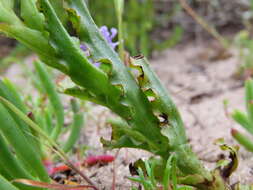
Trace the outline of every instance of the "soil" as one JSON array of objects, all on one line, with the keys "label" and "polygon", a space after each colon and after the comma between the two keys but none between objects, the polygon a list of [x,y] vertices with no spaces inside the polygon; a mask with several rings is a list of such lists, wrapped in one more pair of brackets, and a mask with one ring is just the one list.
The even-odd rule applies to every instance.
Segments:
[{"label": "soil", "polygon": [[[219,138],[224,138],[226,143],[233,145],[237,144],[232,138],[230,134],[231,128],[235,128],[243,132],[243,129],[230,119],[228,115],[233,109],[244,109],[244,90],[242,81],[234,79],[233,75],[236,71],[240,62],[238,58],[236,50],[231,50],[226,58],[220,56],[221,49],[214,42],[206,42],[207,45],[192,43],[181,45],[173,49],[156,54],[151,62],[152,66],[170,93],[182,115],[190,142],[194,150],[205,164],[206,167],[211,168],[215,167],[215,162],[222,153],[218,146],[214,145],[214,141]],[[117,157],[115,162],[107,165],[96,165],[85,169],[85,173],[103,189],[111,189],[113,182],[113,172],[115,168],[116,190],[130,189],[131,186],[137,186],[126,178],[130,175],[128,167],[130,163],[140,158],[148,158],[149,153],[143,151],[128,149],[121,149]],[[89,104],[89,111],[87,117],[87,124],[79,143],[89,146],[88,155],[110,154],[114,155],[117,154],[117,150],[110,151],[103,149],[99,140],[101,136],[105,138],[110,138],[110,128],[106,124],[106,119],[113,116],[108,109],[93,104]],[[240,157],[240,163],[239,167],[232,177],[230,182],[234,183],[239,180],[245,183],[253,183],[252,173],[253,175],[253,160],[252,153],[247,152],[242,146],[239,151]],[[20,67],[17,65],[12,65],[5,74],[8,77],[13,81],[17,82],[19,86],[24,84],[24,80],[20,78]],[[224,109],[223,100],[229,100],[228,110]]]}]

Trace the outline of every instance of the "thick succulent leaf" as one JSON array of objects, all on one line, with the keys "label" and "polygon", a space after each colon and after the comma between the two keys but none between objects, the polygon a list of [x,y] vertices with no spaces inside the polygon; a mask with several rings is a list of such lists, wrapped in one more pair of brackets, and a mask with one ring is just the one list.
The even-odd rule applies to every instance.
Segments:
[{"label": "thick succulent leaf", "polygon": [[47,19],[48,28],[50,32],[50,37],[52,41],[57,49],[58,53],[66,62],[68,66],[69,71],[69,75],[73,81],[83,87],[88,89],[98,96],[104,99],[104,103],[105,101],[108,105],[113,103],[106,101],[111,101],[107,96],[115,97],[119,96],[120,92],[114,87],[109,83],[108,78],[105,73],[100,70],[95,66],[91,63],[89,61],[85,56],[81,49],[77,45],[75,41],[69,35],[57,17],[53,9],[48,0],[42,0],[41,3],[44,13]]},{"label": "thick succulent leaf", "polygon": [[253,127],[252,123],[253,124],[249,117],[246,117],[248,116],[244,113],[238,110],[236,110],[231,114],[233,115],[231,115],[233,119],[245,129],[252,134],[253,134]]},{"label": "thick succulent leaf", "polygon": [[247,136],[234,129],[232,129],[231,133],[234,138],[235,138],[237,142],[241,144],[243,147],[244,145],[244,148],[251,152],[253,152],[253,142],[250,138],[250,137]]},{"label": "thick succulent leaf", "polygon": [[139,74],[137,78],[140,85],[143,90],[153,106],[153,110],[160,118],[161,123],[160,124],[163,129],[162,133],[166,136],[171,140],[173,139],[173,144],[186,144],[186,137],[184,128],[182,120],[178,111],[176,107],[170,98],[167,91],[150,67],[146,59],[142,57],[138,58],[132,59],[130,63],[133,68],[138,68]]},{"label": "thick succulent leaf", "polygon": [[20,1],[21,7],[21,16],[24,20],[24,23],[30,28],[35,29],[39,31],[42,31],[44,26],[44,18],[43,14],[40,13],[37,8],[36,5],[37,0],[22,0]]},{"label": "thick succulent leaf", "polygon": [[8,23],[9,24],[13,24],[22,25],[22,23],[15,14],[13,10],[11,8],[12,4],[11,0],[10,2],[8,2],[9,0],[8,1],[4,0],[5,1],[0,1],[0,22]]},{"label": "thick succulent leaf", "polygon": [[122,143],[123,139],[124,141],[128,141],[128,145],[131,144],[133,145],[130,147],[136,147],[134,148],[141,147],[144,149],[149,150],[153,152],[158,152],[160,148],[146,137],[137,131],[134,130],[129,127],[127,123],[122,120],[123,119],[117,118],[119,119],[112,119],[107,122],[110,123],[112,127],[112,141],[116,142],[120,141]]},{"label": "thick succulent leaf", "polygon": [[[182,172],[185,174],[195,175],[198,176],[204,180],[204,179],[211,180],[212,178],[211,173],[204,169],[204,168],[202,164],[197,157],[193,152],[190,145],[189,144],[185,144],[180,146],[175,150],[175,155],[177,160],[177,164],[181,172]],[[183,158],[185,159],[182,159]]]},{"label": "thick succulent leaf", "polygon": [[141,133],[160,147],[160,151],[164,153],[168,151],[168,140],[160,132],[158,125],[158,119],[154,115],[147,99],[144,94],[139,87],[135,80],[131,75],[128,68],[124,65],[122,63],[115,51],[108,45],[106,41],[101,35],[98,29],[94,23],[89,13],[85,3],[80,0],[75,1],[71,1],[72,12],[71,16],[74,17],[75,22],[80,22],[74,26],[77,26],[76,30],[80,38],[87,46],[90,51],[92,56],[94,60],[106,59],[111,61],[112,67],[110,78],[110,82],[114,85],[120,86],[123,90],[124,94],[121,98],[120,103],[130,108],[127,110],[128,114],[123,114],[122,107],[117,104],[111,104],[110,107],[113,111],[124,118],[133,129]]},{"label": "thick succulent leaf", "polygon": [[13,25],[2,23],[0,23],[0,32],[2,32],[6,34],[8,36],[16,39],[25,45],[29,48],[36,52],[40,55],[45,56],[48,58],[53,57],[54,51],[50,46],[49,46],[47,38],[40,32],[21,25]]},{"label": "thick succulent leaf", "polygon": [[101,105],[106,106],[103,101],[99,100],[97,96],[88,90],[77,86],[75,87],[69,88],[64,90],[64,93],[68,95],[70,95],[74,97],[76,97],[83,100],[87,100],[95,103]]}]

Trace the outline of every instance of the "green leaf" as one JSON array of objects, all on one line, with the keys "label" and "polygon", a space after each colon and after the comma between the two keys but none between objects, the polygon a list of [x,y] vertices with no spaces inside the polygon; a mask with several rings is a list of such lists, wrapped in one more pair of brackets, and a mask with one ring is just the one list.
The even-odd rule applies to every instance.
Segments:
[{"label": "green leaf", "polygon": [[249,120],[250,120],[252,124],[253,122],[253,83],[252,79],[248,79],[245,83],[245,94],[246,106]]},{"label": "green leaf", "polygon": [[4,22],[8,24],[22,25],[22,23],[11,8],[11,7],[13,4],[12,0],[8,0],[10,1],[0,1],[0,22]]},{"label": "green leaf", "polygon": [[[0,105],[0,119],[1,123],[0,128],[1,133],[3,134],[8,141],[13,147],[18,157],[32,173],[32,175],[37,175],[42,181],[49,182],[50,180],[48,175],[41,161],[41,159],[38,154],[34,151],[33,147],[24,135],[20,128],[19,128],[11,116],[1,103]],[[4,98],[0,97],[2,101],[3,99]]]},{"label": "green leaf", "polygon": [[[12,177],[12,179],[23,178],[31,179],[35,179],[22,167],[22,162],[19,161],[15,156],[15,154],[11,153],[11,152],[8,145],[6,141],[0,133],[0,155],[1,153],[0,162],[0,166],[6,170]],[[6,164],[7,163],[9,164]]]},{"label": "green leaf", "polygon": [[[132,66],[138,69],[139,69],[140,73],[138,79],[140,85],[144,92],[147,92],[152,95],[154,99],[149,101],[151,102],[153,106],[154,112],[158,111],[165,121],[161,125],[165,124],[164,129],[172,131],[174,134],[170,135],[175,139],[173,146],[175,144],[185,144],[186,142],[186,137],[184,128],[182,120],[178,111],[176,107],[168,95],[168,93],[164,86],[161,83],[156,75],[151,69],[146,59],[141,57],[135,59],[131,61]],[[171,142],[171,140],[173,139],[169,138]]]},{"label": "green leaf", "polygon": [[55,114],[57,123],[55,128],[53,130],[52,137],[55,141],[57,139],[61,132],[64,124],[64,109],[59,96],[56,90],[56,88],[51,77],[48,73],[45,66],[40,62],[35,60],[34,65],[37,72],[42,85],[45,90],[45,91],[49,98],[50,102],[51,106],[52,105],[54,113]]},{"label": "green leaf", "polygon": [[[109,100],[108,96],[117,97],[117,94],[121,93],[113,86],[109,83],[108,78],[105,74],[91,63],[89,61],[84,54],[80,48],[73,39],[69,35],[57,17],[53,9],[48,0],[43,0],[41,3],[46,18],[48,22],[48,26],[52,40],[56,47],[60,47],[57,49],[60,56],[65,60],[69,70],[68,74],[75,83],[83,87],[88,89],[98,96],[103,97],[104,101]],[[85,74],[82,73],[85,72]]]},{"label": "green leaf", "polygon": [[56,13],[58,17],[61,21],[64,26],[66,26],[67,22],[67,14],[64,7],[64,2],[65,4],[64,0],[49,0]]},{"label": "green leaf", "polygon": [[0,176],[0,189],[5,190],[20,190],[17,188],[13,185],[1,175]]},{"label": "green leaf", "polygon": [[247,149],[248,151],[253,152],[253,143],[250,139],[250,138],[244,135],[238,131],[234,129],[231,132],[232,135],[238,142],[239,143]]},{"label": "green leaf", "polygon": [[[120,86],[123,92],[123,96],[121,96],[121,101],[118,100],[114,102],[111,101],[108,107],[128,122],[130,127],[134,128],[134,130],[139,132],[145,136],[151,141],[155,144],[160,147],[160,152],[156,154],[162,154],[168,151],[168,140],[161,135],[159,127],[157,127],[157,118],[154,116],[147,99],[142,92],[133,77],[129,73],[129,69],[124,66],[118,56],[101,35],[98,29],[94,23],[89,13],[85,3],[80,0],[71,1],[72,11],[77,12],[71,16],[76,15],[77,19],[74,19],[79,21],[78,28],[75,28],[81,40],[85,42],[91,53],[94,60],[107,59],[111,61],[112,65],[112,75],[110,78],[111,83]],[[125,142],[129,143],[129,139],[124,138]],[[108,96],[108,100],[114,97]]]},{"label": "green leaf", "polygon": [[79,138],[81,134],[81,130],[84,125],[84,113],[81,112],[76,100],[74,99],[72,99],[71,102],[72,108],[74,115],[73,122],[72,124],[70,133],[68,138],[65,144],[64,143],[63,151],[65,152],[69,152],[74,145],[77,141]]},{"label": "green leaf", "polygon": [[25,23],[29,28],[39,30],[37,31],[42,31],[44,26],[44,19],[43,14],[40,13],[37,8],[36,4],[37,0],[22,0],[20,1],[21,5],[21,16],[24,20]]},{"label": "green leaf", "polygon": [[247,115],[240,111],[239,110],[235,110],[232,114],[233,115],[231,115],[234,120],[238,123],[245,129],[252,134],[253,134],[253,124],[251,120],[247,117]]},{"label": "green leaf", "polygon": [[163,181],[162,185],[163,183],[163,188],[165,189],[169,189],[170,181],[171,181],[172,163],[173,159],[175,159],[174,155],[171,155],[167,161],[163,176]]}]

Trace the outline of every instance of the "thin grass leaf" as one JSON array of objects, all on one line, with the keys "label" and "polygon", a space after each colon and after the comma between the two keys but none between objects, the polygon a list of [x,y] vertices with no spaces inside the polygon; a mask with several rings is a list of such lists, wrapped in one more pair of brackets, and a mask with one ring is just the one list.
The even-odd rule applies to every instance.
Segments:
[{"label": "thin grass leaf", "polygon": [[3,190],[20,190],[17,188],[13,185],[1,175],[0,176],[0,189]]},{"label": "thin grass leaf", "polygon": [[174,190],[175,189],[177,189],[177,167],[176,160],[177,162],[176,158],[173,158],[172,160],[171,175],[172,182]]},{"label": "thin grass leaf", "polygon": [[151,170],[150,179],[154,187],[158,186],[157,185],[157,182],[155,178],[155,171],[156,165],[157,165],[155,161],[154,161],[152,162],[151,163]]},{"label": "thin grass leaf", "polygon": [[33,177],[22,167],[22,163],[18,160],[16,159],[15,154],[11,153],[11,152],[8,145],[2,135],[0,133],[0,155],[1,153],[0,160],[0,164],[1,168],[4,168],[12,178],[22,178],[33,179]]},{"label": "thin grass leaf", "polygon": [[138,168],[138,172],[141,182],[142,186],[143,185],[145,190],[147,190],[151,189],[152,186],[151,183],[150,183],[146,180],[142,169],[140,168]]},{"label": "thin grass leaf", "polygon": [[168,190],[167,189],[169,188],[170,181],[172,180],[170,180],[171,176],[172,160],[174,159],[174,155],[171,155],[167,161],[163,176],[163,184],[162,182],[164,189]]},{"label": "thin grass leaf", "polygon": [[[6,79],[5,79],[1,81],[0,82],[0,95],[8,100],[24,113],[27,114],[26,108],[21,99],[16,89],[12,83]],[[8,111],[19,127],[23,132],[27,139],[32,142],[31,145],[36,151],[39,146],[38,143],[31,138],[30,134],[33,132],[25,122],[18,117],[17,117],[15,113],[14,113],[10,110],[7,109]]]},{"label": "thin grass leaf", "polygon": [[[13,147],[19,159],[23,162],[25,167],[34,175],[38,177],[42,180],[47,182],[50,181],[48,174],[43,165],[39,156],[35,151],[30,141],[27,140],[20,128],[19,128],[14,120],[2,104],[0,104],[0,122],[1,120],[0,130],[5,137],[8,141]],[[6,100],[2,97],[0,97],[1,100]],[[20,110],[19,112],[23,114]],[[3,101],[0,102],[3,103]]]},{"label": "thin grass leaf", "polygon": [[186,186],[182,186],[184,187],[179,187],[175,190],[194,190],[194,188],[192,187]]},{"label": "thin grass leaf", "polygon": [[[251,123],[253,123],[253,83],[252,79],[248,79],[245,83],[245,94],[246,106],[248,117]],[[253,126],[250,127],[253,128]]]},{"label": "thin grass leaf", "polygon": [[142,183],[144,181],[139,177],[126,177],[129,179],[135,182]]},{"label": "thin grass leaf", "polygon": [[70,133],[68,138],[65,144],[64,143],[63,151],[65,152],[69,152],[74,145],[76,143],[80,136],[82,127],[84,124],[84,118],[83,113],[80,112],[80,110],[79,105],[78,105],[76,100],[74,99],[72,99],[71,102],[72,108],[74,115],[73,123],[72,124]]},{"label": "thin grass leaf", "polygon": [[46,126],[46,131],[49,133],[47,134],[52,134],[53,126],[53,120],[52,116],[53,114],[50,108],[46,108],[44,111],[45,120]]},{"label": "thin grass leaf", "polygon": [[[66,163],[66,164],[76,172],[85,180],[90,184],[94,186],[97,190],[98,189],[94,183],[85,175],[77,168],[76,168],[74,164],[71,163],[65,153],[60,148],[45,132],[35,123],[26,115],[19,110],[10,102],[2,97],[0,97],[0,102],[5,105],[11,110],[14,112],[34,130],[43,138],[47,141],[49,145],[48,146],[51,150],[58,154]],[[1,109],[1,105],[0,107]],[[1,113],[0,115],[1,117]]]},{"label": "thin grass leaf", "polygon": [[7,88],[11,93],[12,97],[12,101],[15,106],[19,109],[25,113],[27,112],[27,109],[24,103],[24,102],[21,97],[19,92],[18,91],[16,87],[9,79],[5,78],[1,80],[3,81],[3,82]]},{"label": "thin grass leaf", "polygon": [[55,141],[56,140],[60,134],[64,123],[64,109],[59,96],[56,90],[55,86],[52,81],[54,81],[52,79],[46,70],[46,67],[41,62],[37,61],[35,61],[34,64],[42,85],[46,92],[49,98],[51,104],[55,113],[57,122],[56,126],[53,130],[52,137]]},{"label": "thin grass leaf", "polygon": [[152,173],[151,168],[149,164],[149,161],[147,160],[144,161],[146,171],[149,178],[150,178],[151,174]]}]

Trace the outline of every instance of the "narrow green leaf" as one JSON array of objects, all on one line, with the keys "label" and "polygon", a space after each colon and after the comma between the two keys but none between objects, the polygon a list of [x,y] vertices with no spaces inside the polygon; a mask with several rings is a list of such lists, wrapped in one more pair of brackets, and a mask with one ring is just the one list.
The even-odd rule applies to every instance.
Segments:
[{"label": "narrow green leaf", "polygon": [[[18,157],[32,173],[32,175],[37,175],[42,181],[49,182],[50,180],[46,170],[45,169],[38,154],[34,151],[33,147],[24,135],[11,116],[2,104],[0,104],[0,120],[1,122],[0,129],[2,133],[8,141],[13,147]],[[2,101],[3,99],[4,98],[0,97]],[[21,111],[19,112],[23,114]]]},{"label": "narrow green leaf", "polygon": [[0,189],[5,190],[20,190],[17,188],[8,181],[1,175],[0,176]]},{"label": "narrow green leaf", "polygon": [[162,185],[163,183],[163,188],[165,189],[169,189],[169,185],[171,181],[171,176],[172,160],[174,159],[174,155],[171,155],[168,159],[166,165],[163,176],[163,181]]},{"label": "narrow green leaf", "polygon": [[53,139],[56,140],[60,134],[63,126],[64,124],[64,109],[59,96],[56,90],[56,88],[54,84],[52,79],[46,70],[46,67],[40,62],[35,60],[34,65],[40,79],[40,81],[48,96],[51,104],[53,108],[54,112],[54,113],[56,116],[57,123],[56,126],[53,131],[52,136]]},{"label": "narrow green leaf", "polygon": [[[9,180],[17,179],[19,178],[32,179],[36,179],[32,177],[22,166],[22,162],[21,162],[16,158],[14,153],[11,152],[5,140],[1,134],[0,135],[0,155],[1,153],[0,160],[0,165],[1,169],[3,169],[6,174],[1,173],[1,170],[0,172],[3,176],[7,175]],[[30,190],[33,188],[26,186],[22,185],[18,185],[20,186],[25,190]]]},{"label": "narrow green leaf", "polygon": [[[6,80],[0,81],[0,96],[1,96],[8,100],[24,113],[27,114],[25,106],[22,101],[17,91],[11,82],[5,79]],[[17,125],[29,141],[34,142],[30,145],[33,146],[34,150],[36,150],[36,146],[34,146],[38,143],[31,137],[31,131],[29,127],[18,117],[17,117],[15,113],[14,113],[10,110],[8,110],[8,111],[13,119],[14,119]]]},{"label": "narrow green leaf", "polygon": [[250,139],[250,138],[244,135],[238,131],[234,129],[232,129],[231,133],[234,138],[243,146],[244,146],[244,149],[245,147],[248,151],[253,152],[253,143]]},{"label": "narrow green leaf", "polygon": [[78,106],[76,100],[72,99],[71,104],[72,104],[72,108],[74,115],[73,122],[72,124],[70,133],[68,138],[65,144],[64,143],[63,151],[65,152],[69,152],[79,138],[81,134],[81,130],[84,124],[84,113],[80,112],[79,104]]},{"label": "narrow green leaf", "polygon": [[245,93],[246,107],[248,115],[248,117],[252,124],[253,122],[253,83],[252,79],[248,79],[245,83]]},{"label": "narrow green leaf", "polygon": [[27,112],[27,109],[17,89],[17,88],[9,79],[5,78],[2,80],[4,84],[9,91],[12,96],[11,102],[19,109],[25,113]]},{"label": "narrow green leaf", "polygon": [[[27,173],[22,166],[22,162],[21,164],[15,157],[15,154],[11,153],[7,144],[5,140],[1,134],[0,135],[0,155],[1,153],[0,162],[1,167],[5,168],[13,178],[22,178],[33,179],[32,176]],[[9,164],[6,164],[7,163]]]},{"label": "narrow green leaf", "polygon": [[242,112],[238,110],[236,110],[231,114],[233,115],[231,115],[234,120],[238,123],[245,129],[252,134],[253,134],[253,127],[252,123],[253,124],[249,118],[248,119],[247,115]]}]

